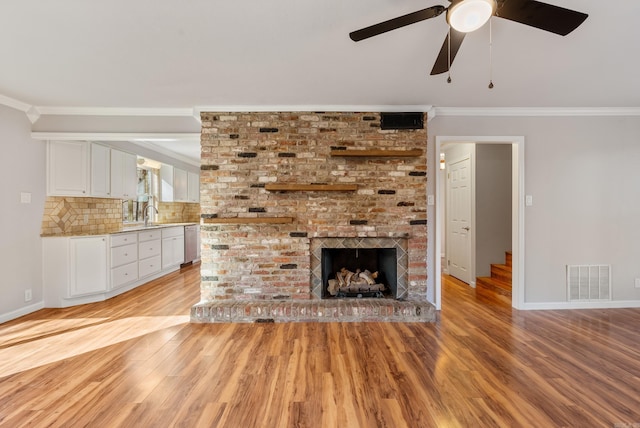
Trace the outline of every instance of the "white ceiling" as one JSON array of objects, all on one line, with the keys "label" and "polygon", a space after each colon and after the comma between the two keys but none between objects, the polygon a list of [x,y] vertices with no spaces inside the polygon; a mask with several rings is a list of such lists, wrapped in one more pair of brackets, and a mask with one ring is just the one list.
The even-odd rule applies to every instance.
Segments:
[{"label": "white ceiling", "polygon": [[99,2],[76,0],[3,0],[0,15],[0,94],[34,107],[206,109],[239,106],[384,106],[429,105],[443,107],[640,107],[640,58],[638,54],[640,1],[548,0],[553,4],[587,13],[589,17],[575,32],[563,37],[494,17],[493,22],[493,90],[489,90],[488,25],[467,36],[452,67],[453,84],[446,84],[446,75],[428,76],[447,31],[444,15],[356,43],[349,39],[348,32],[436,4],[449,5],[445,0],[328,0],[309,2],[294,0],[247,1],[191,0],[115,0]]}]

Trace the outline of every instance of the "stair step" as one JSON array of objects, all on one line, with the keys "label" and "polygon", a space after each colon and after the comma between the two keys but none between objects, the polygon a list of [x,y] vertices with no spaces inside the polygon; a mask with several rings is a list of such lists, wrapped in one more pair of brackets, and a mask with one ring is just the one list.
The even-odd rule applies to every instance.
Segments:
[{"label": "stair step", "polygon": [[488,277],[477,277],[476,280],[476,288],[480,287],[491,290],[495,291],[497,293],[507,296],[511,296],[512,290],[511,283]]},{"label": "stair step", "polygon": [[489,277],[478,277],[476,280],[476,296],[486,298],[486,299],[497,300],[511,306],[512,302],[511,291],[511,284]]},{"label": "stair step", "polygon": [[497,279],[505,282],[512,283],[512,266],[504,264],[491,264],[491,278]]},{"label": "stair step", "polygon": [[506,251],[505,254],[505,263],[506,265],[511,267],[512,265],[512,252],[510,251]]}]

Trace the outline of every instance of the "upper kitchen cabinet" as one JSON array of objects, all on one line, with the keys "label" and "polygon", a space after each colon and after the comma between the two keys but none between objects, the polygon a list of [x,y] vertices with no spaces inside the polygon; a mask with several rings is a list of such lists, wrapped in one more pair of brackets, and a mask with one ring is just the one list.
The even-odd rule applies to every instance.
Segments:
[{"label": "upper kitchen cabinet", "polygon": [[161,200],[164,202],[199,202],[199,175],[167,164],[162,164],[160,171],[161,189]]},{"label": "upper kitchen cabinet", "polygon": [[160,170],[160,180],[161,184],[160,193],[160,200],[164,202],[174,202],[174,166],[166,164],[162,164]]},{"label": "upper kitchen cabinet", "polygon": [[137,198],[137,156],[99,144],[82,141],[48,141],[47,146],[47,196],[67,196],[133,199]]},{"label": "upper kitchen cabinet", "polygon": [[174,201],[179,202],[188,202],[188,175],[187,171],[178,168],[174,168]]},{"label": "upper kitchen cabinet", "polygon": [[90,183],[90,195],[94,197],[100,197],[107,198],[111,197],[111,185],[110,181],[111,173],[111,148],[99,144],[91,143],[90,147],[91,153],[91,157],[90,174],[91,178]]},{"label": "upper kitchen cabinet", "polygon": [[47,144],[47,196],[89,196],[90,171],[89,146],[87,142],[81,141],[49,141]]},{"label": "upper kitchen cabinet", "polygon": [[111,198],[134,199],[137,197],[137,155],[124,152],[119,150],[111,149],[111,166],[110,170],[111,176]]},{"label": "upper kitchen cabinet", "polygon": [[200,203],[200,191],[199,184],[200,176],[196,173],[188,172],[188,202],[196,203]]}]

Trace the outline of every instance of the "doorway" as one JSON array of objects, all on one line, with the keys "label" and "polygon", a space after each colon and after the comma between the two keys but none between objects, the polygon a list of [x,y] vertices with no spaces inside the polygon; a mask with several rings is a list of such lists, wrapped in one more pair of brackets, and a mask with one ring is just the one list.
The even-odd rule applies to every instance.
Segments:
[{"label": "doorway", "polygon": [[[435,153],[439,154],[444,145],[456,143],[479,144],[485,143],[498,144],[511,144],[511,190],[512,194],[511,201],[511,247],[513,256],[512,304],[513,308],[521,308],[524,303],[524,137],[489,137],[485,136],[477,137],[462,137],[436,136]],[[442,266],[439,262],[442,247],[443,233],[446,227],[443,208],[445,202],[443,177],[436,173],[435,178],[436,207],[435,214],[435,252],[434,262],[435,270],[434,274],[435,304],[437,309],[441,309],[441,282]],[[472,279],[475,274],[473,252],[469,263]],[[473,242],[473,228],[470,238]]]}]

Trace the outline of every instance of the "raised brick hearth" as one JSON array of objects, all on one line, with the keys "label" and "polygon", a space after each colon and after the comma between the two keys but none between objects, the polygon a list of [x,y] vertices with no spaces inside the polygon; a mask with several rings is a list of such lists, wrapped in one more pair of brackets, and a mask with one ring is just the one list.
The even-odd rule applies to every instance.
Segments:
[{"label": "raised brick hearth", "polygon": [[[202,227],[201,302],[193,307],[191,317],[194,322],[310,321],[434,321],[437,312],[426,300],[426,130],[380,130],[380,113],[202,113],[201,213]],[[398,299],[322,299],[318,248],[336,245],[396,248],[398,255]]]}]

